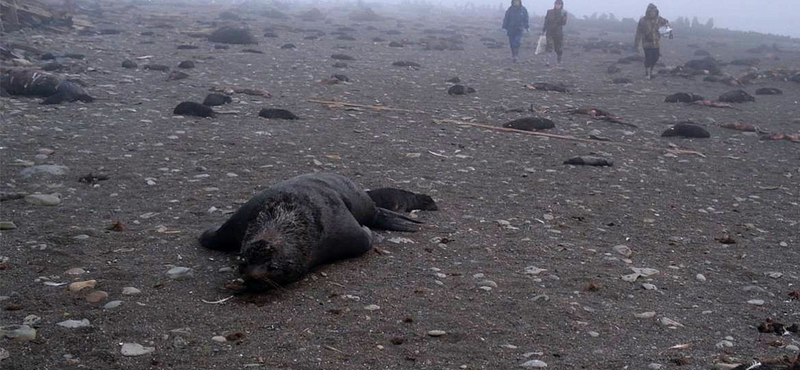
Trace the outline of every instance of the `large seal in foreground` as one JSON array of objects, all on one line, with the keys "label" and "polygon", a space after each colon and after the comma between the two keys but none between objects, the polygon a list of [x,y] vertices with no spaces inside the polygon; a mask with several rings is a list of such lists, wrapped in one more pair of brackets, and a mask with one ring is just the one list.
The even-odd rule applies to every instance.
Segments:
[{"label": "large seal in foreground", "polygon": [[230,217],[221,227],[204,232],[200,238],[200,245],[212,249],[240,253],[242,260],[239,270],[245,281],[245,286],[251,290],[263,290],[297,281],[314,267],[341,259],[359,256],[371,249],[373,239],[369,227],[400,231],[415,231],[414,223],[419,222],[382,208],[378,208],[370,197],[347,178],[337,174],[321,173],[302,175],[279,183],[253,197]]}]

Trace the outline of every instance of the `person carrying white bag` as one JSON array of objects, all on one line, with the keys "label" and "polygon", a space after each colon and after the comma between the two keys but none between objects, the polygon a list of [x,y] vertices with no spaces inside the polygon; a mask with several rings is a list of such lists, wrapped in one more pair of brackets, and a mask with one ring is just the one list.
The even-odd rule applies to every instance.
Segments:
[{"label": "person carrying white bag", "polygon": [[[546,15],[542,35],[537,46],[536,54],[549,53],[555,51],[557,58],[557,63],[561,64],[563,51],[563,28],[567,23],[568,16],[564,8],[564,4],[563,0],[556,0],[554,3],[554,8],[549,10]],[[540,51],[543,36],[545,45],[543,50]],[[547,64],[549,67],[550,61],[548,56]]]}]

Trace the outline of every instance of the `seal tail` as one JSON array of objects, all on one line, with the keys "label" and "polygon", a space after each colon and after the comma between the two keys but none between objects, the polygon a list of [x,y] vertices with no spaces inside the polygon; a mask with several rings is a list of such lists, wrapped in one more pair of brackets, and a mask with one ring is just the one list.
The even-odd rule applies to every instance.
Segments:
[{"label": "seal tail", "polygon": [[415,224],[422,224],[423,222],[410,218],[406,216],[380,207],[376,207],[377,211],[377,217],[371,226],[377,228],[387,230],[397,231],[414,232],[419,231]]}]

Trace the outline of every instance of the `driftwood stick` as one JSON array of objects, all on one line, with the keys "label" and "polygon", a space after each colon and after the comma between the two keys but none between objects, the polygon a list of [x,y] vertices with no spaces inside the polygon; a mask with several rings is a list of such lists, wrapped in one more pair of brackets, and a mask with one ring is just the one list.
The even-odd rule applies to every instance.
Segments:
[{"label": "driftwood stick", "polygon": [[479,128],[497,131],[552,138],[556,139],[580,142],[598,144],[610,145],[648,151],[665,151],[676,154],[688,154],[697,155],[703,157],[707,157],[700,152],[689,150],[664,148],[642,147],[624,143],[609,141],[602,141],[590,139],[577,138],[572,136],[559,135],[539,132],[527,131],[510,128],[500,127],[453,120],[447,119],[442,120],[435,120],[432,122],[439,124],[445,124],[464,125]]},{"label": "driftwood stick", "polygon": [[[307,99],[308,102],[316,103],[331,106],[349,107],[362,108],[366,108],[376,110],[394,111],[405,112],[416,112],[411,110],[375,105],[369,105],[352,103],[333,101],[329,101],[313,99]],[[420,111],[416,113],[421,113]]]}]

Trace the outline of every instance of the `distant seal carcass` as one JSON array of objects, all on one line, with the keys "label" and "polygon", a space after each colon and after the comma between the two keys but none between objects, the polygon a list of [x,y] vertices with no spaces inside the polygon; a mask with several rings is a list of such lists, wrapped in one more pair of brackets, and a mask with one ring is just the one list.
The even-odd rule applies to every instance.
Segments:
[{"label": "distant seal carcass", "polygon": [[59,104],[63,102],[71,102],[80,101],[88,103],[95,100],[86,93],[79,82],[62,79],[55,75],[38,70],[32,69],[22,69],[16,70],[10,69],[5,71],[0,79],[0,87],[11,95],[37,96],[46,98],[41,104]]},{"label": "distant seal carcass", "polygon": [[298,176],[279,183],[259,193],[240,208],[219,228],[207,230],[200,238],[200,245],[210,249],[240,253],[242,260],[239,270],[245,281],[245,286],[252,290],[261,290],[286,284],[299,280],[314,267],[342,259],[359,256],[371,249],[373,240],[370,228],[375,228],[400,231],[415,231],[414,223],[418,221],[376,206],[371,198],[346,177],[330,173],[316,173]]}]

